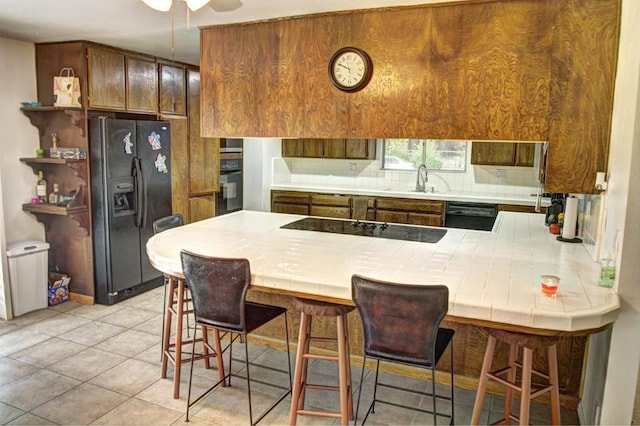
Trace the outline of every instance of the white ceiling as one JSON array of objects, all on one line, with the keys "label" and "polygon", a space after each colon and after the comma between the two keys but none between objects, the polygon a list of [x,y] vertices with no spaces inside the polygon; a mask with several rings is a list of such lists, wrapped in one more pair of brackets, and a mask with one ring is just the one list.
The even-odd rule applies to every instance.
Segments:
[{"label": "white ceiling", "polygon": [[190,15],[190,27],[187,28],[187,5],[181,0],[174,0],[175,22],[174,26],[175,36],[174,51],[172,55],[171,13],[152,10],[140,0],[0,0],[0,36],[24,41],[39,42],[86,40],[197,65],[199,61],[199,26],[206,26],[251,21],[332,11],[431,3],[440,3],[453,0],[241,0],[243,5],[234,11],[217,12],[208,6]]}]

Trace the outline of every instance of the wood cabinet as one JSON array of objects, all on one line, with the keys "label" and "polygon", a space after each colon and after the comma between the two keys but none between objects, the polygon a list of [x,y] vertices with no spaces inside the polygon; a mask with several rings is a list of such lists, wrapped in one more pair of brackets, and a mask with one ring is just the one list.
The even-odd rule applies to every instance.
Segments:
[{"label": "wood cabinet", "polygon": [[126,109],[133,112],[154,113],[158,112],[158,68],[155,59],[149,59],[142,57],[126,56],[126,62],[127,76],[126,85],[127,89],[126,94]]},{"label": "wood cabinet", "polygon": [[53,76],[58,74],[63,66],[74,68],[74,75],[80,79],[81,94],[83,106],[90,109],[109,111],[128,112],[139,114],[158,114],[158,69],[155,57],[83,41],[75,42],[46,43],[36,44],[36,62],[38,98],[43,105],[53,105],[53,89],[52,84]]},{"label": "wood cabinet", "polygon": [[[204,102],[210,112],[203,121],[204,136],[231,137],[241,134],[247,137],[326,138],[364,137],[474,140],[549,141],[545,191],[553,192],[593,193],[596,172],[607,169],[615,76],[620,28],[621,0],[576,1],[524,0],[520,1],[478,1],[365,10],[282,19],[238,25],[212,26],[201,29],[201,66]],[[376,69],[368,86],[356,93],[343,93],[333,88],[327,77],[327,60],[338,46],[357,45],[369,53]],[[236,69],[260,69],[260,74],[249,80]],[[243,46],[220,56],[219,46]],[[232,102],[248,98],[252,102]],[[567,158],[575,164],[567,168]]]},{"label": "wood cabinet", "polygon": [[[430,200],[367,196],[367,220],[373,220],[383,222],[432,226],[444,226],[445,202]],[[363,196],[347,194],[325,194],[290,191],[272,190],[271,195],[271,212],[342,218],[351,218],[352,216],[354,198]]]},{"label": "wood cabinet", "polygon": [[288,157],[320,158],[337,159],[375,159],[375,139],[344,139],[303,138],[299,139],[282,139],[282,157]]},{"label": "wood cabinet", "polygon": [[304,157],[304,143],[302,139],[283,139],[282,142],[281,149],[282,153],[282,157],[286,158],[289,157]]},{"label": "wood cabinet", "polygon": [[346,195],[336,194],[311,194],[310,199],[310,215],[315,216],[339,218],[351,218],[351,197]]},{"label": "wood cabinet", "polygon": [[185,115],[186,111],[185,84],[185,68],[181,66],[164,64],[160,62],[160,112],[163,113],[179,115]]},{"label": "wood cabinet", "polygon": [[472,142],[471,164],[478,165],[522,166],[527,167],[533,167],[535,158],[535,152],[536,144],[530,143],[487,142]]},{"label": "wood cabinet", "polygon": [[[23,108],[23,112],[40,131],[40,146],[48,155],[51,145],[51,133],[57,133],[60,146],[77,148],[88,154],[88,118],[97,114],[111,117],[139,119],[161,119],[169,121],[171,128],[172,211],[185,214],[185,221],[194,221],[214,216],[216,193],[219,187],[219,140],[200,137],[200,96],[199,73],[197,68],[138,53],[86,41],[36,43],[36,75],[38,98],[43,108]],[[93,234],[91,219],[91,185],[87,160],[30,159],[21,159],[36,172],[42,169],[49,185],[58,182],[63,193],[78,189],[76,199],[67,207],[25,204],[22,209],[33,214],[45,225],[46,239],[51,245],[50,262],[72,277],[70,290],[73,300],[93,304],[95,295],[94,281]],[[53,108],[53,78],[63,67],[72,67],[80,82],[83,108]],[[172,114],[159,115],[159,87],[163,92],[163,108]],[[163,62],[162,75],[157,61]]]},{"label": "wood cabinet", "polygon": [[89,108],[104,109],[111,109],[126,110],[126,77],[125,58],[124,54],[112,50],[90,47],[87,48],[88,68],[88,104]]},{"label": "wood cabinet", "polygon": [[271,211],[277,213],[283,213],[305,215],[310,215],[310,193],[287,191],[271,191]]},{"label": "wood cabinet", "polygon": [[388,198],[376,198],[376,220],[382,222],[389,222],[418,225],[433,226],[444,226],[445,210],[445,202],[441,201],[414,199]]}]

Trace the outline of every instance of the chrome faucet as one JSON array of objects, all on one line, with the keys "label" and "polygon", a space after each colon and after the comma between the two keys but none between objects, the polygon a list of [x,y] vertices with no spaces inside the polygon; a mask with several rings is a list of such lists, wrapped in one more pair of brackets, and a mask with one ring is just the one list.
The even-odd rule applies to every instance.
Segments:
[{"label": "chrome faucet", "polygon": [[426,166],[423,162],[418,168],[417,173],[416,186],[415,191],[420,192],[426,192],[426,184],[428,180],[428,171]]}]

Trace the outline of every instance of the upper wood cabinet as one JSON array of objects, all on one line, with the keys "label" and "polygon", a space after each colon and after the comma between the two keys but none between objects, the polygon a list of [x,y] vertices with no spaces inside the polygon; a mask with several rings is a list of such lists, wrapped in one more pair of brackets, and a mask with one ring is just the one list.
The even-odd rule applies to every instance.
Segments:
[{"label": "upper wood cabinet", "polygon": [[147,59],[140,57],[126,56],[127,77],[126,106],[127,111],[137,111],[154,113],[158,111],[158,68],[155,59]]},{"label": "upper wood cabinet", "polygon": [[164,64],[160,63],[160,109],[161,113],[184,115],[186,114],[185,81],[185,69],[181,66]]},{"label": "upper wood cabinet", "polygon": [[207,195],[211,195],[219,190],[220,185],[219,180],[220,140],[216,138],[203,138],[200,134],[200,118],[201,114],[200,99],[200,74],[197,70],[187,69],[187,93],[188,109],[189,131],[189,197]]},{"label": "upper wood cabinet", "polygon": [[[349,138],[359,137],[476,140],[549,141],[545,189],[549,192],[593,193],[596,172],[607,168],[622,0],[559,1],[555,0],[466,1],[462,2],[366,10],[201,28],[201,63],[203,102],[209,112],[202,123],[204,135],[216,137]],[[327,75],[327,61],[338,48],[352,44],[366,51],[373,61],[374,73],[368,85],[356,93],[343,93],[332,86]],[[226,46],[224,56],[219,53],[220,45]],[[575,164],[567,168],[567,158]]]},{"label": "upper wood cabinet", "polygon": [[89,89],[88,100],[88,104],[89,108],[101,108],[122,110],[126,109],[126,78],[125,55],[115,51],[91,47],[87,49],[88,63],[88,85]]},{"label": "upper wood cabinet", "polygon": [[288,157],[322,158],[333,159],[375,159],[375,139],[333,139],[306,138],[302,139],[282,139],[282,157]]},{"label": "upper wood cabinet", "polygon": [[156,57],[87,42],[75,42],[46,43],[36,44],[36,58],[38,98],[44,106],[53,106],[53,91],[52,84],[53,76],[59,74],[62,67],[73,67],[75,76],[80,79],[82,102],[83,106],[91,109],[117,111],[147,114],[158,114],[158,70]]},{"label": "upper wood cabinet", "polygon": [[533,167],[535,158],[535,144],[527,143],[508,143],[476,142],[472,142],[471,164],[478,165],[520,166]]}]

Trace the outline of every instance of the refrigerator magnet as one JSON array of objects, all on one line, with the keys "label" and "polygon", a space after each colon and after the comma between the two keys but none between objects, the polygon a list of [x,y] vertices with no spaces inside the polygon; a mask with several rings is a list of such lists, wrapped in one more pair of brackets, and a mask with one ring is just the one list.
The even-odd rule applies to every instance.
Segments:
[{"label": "refrigerator magnet", "polygon": [[126,154],[132,154],[132,150],[133,144],[130,139],[131,137],[131,132],[127,132],[129,133],[123,138],[124,150]]},{"label": "refrigerator magnet", "polygon": [[155,165],[156,169],[161,173],[165,173],[164,174],[168,173],[168,169],[166,165],[166,156],[160,153],[158,153],[156,158]]},{"label": "refrigerator magnet", "polygon": [[148,136],[148,140],[152,148],[152,150],[158,150],[162,148],[160,141],[160,135],[158,134],[154,131]]}]

